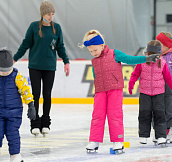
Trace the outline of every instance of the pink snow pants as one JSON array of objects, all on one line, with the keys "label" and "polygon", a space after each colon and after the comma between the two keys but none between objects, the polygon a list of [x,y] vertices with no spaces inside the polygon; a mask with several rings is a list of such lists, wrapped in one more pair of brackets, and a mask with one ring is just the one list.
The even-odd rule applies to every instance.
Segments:
[{"label": "pink snow pants", "polygon": [[96,93],[94,99],[94,109],[92,115],[92,119],[91,124],[89,141],[96,142],[103,142],[104,130],[106,116],[107,114],[108,123],[109,127],[110,139],[111,142],[122,142],[124,141],[124,137],[123,118],[123,111],[122,107],[123,99],[123,90],[121,89],[114,89],[116,90],[111,90],[103,92]]}]

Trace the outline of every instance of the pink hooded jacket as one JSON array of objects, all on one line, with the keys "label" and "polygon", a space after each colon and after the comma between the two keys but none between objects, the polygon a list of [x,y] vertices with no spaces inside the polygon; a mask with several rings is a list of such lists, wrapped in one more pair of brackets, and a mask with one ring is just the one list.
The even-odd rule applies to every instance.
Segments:
[{"label": "pink hooded jacket", "polygon": [[114,49],[109,49],[107,45],[106,45],[100,56],[92,59],[92,64],[94,69],[95,77],[94,83],[95,85],[95,93],[100,92],[106,91],[114,89],[123,89],[124,87],[124,83],[123,79],[122,68],[121,63],[116,63],[114,56]]},{"label": "pink hooded jacket", "polygon": [[152,63],[151,61],[150,65],[148,65],[145,63],[136,65],[135,69],[131,75],[131,77],[129,83],[129,93],[132,94],[132,90],[136,81],[137,81],[140,76],[139,86],[139,90],[141,94],[142,93],[152,96],[164,93],[165,91],[165,80],[171,89],[172,89],[172,78],[170,72],[169,72],[167,64],[163,58],[161,58],[161,68],[158,67],[159,59],[156,63]]}]

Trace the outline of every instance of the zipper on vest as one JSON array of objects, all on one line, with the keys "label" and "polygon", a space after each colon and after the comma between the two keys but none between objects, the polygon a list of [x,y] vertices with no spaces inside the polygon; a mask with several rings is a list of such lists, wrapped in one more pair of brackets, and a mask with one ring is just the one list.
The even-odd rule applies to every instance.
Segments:
[{"label": "zipper on vest", "polygon": [[102,58],[101,57],[100,63],[102,76],[103,86],[104,91],[105,91],[104,80],[104,75],[102,71],[102,61],[101,63]]},{"label": "zipper on vest", "polygon": [[151,62],[152,69],[151,67],[151,96],[153,92],[152,88],[152,84],[153,72],[153,66]]}]

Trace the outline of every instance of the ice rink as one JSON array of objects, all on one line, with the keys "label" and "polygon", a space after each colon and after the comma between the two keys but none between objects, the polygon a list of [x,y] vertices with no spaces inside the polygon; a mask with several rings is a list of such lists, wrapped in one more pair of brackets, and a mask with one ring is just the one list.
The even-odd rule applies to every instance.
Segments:
[{"label": "ice rink", "polygon": [[[51,130],[50,134],[44,137],[40,134],[38,137],[34,137],[30,132],[30,124],[29,120],[26,116],[27,112],[27,106],[24,106],[23,121],[20,131],[21,137],[21,155],[23,156],[24,162],[83,162],[81,161],[88,162],[149,162],[168,162],[172,161],[172,144],[165,148],[161,148],[154,145],[152,141],[152,136],[149,140],[148,144],[143,146],[139,144],[138,131],[138,105],[123,105],[124,113],[124,121],[125,141],[130,143],[130,148],[125,148],[125,153],[120,155],[113,155],[109,153],[109,149],[113,146],[109,139],[108,126],[106,122],[104,138],[104,142],[100,144],[99,150],[93,154],[87,154],[85,147],[88,143],[89,133],[92,111],[92,105],[75,105],[67,104],[69,105],[52,104],[51,116],[52,120]],[[5,138],[4,137],[3,146],[0,150],[0,162],[9,162],[8,146]],[[153,130],[150,134],[153,135]]]}]

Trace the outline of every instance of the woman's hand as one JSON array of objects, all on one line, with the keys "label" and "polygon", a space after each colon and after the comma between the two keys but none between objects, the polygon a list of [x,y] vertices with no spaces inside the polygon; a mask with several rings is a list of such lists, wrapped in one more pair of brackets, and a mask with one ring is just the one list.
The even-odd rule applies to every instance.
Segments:
[{"label": "woman's hand", "polygon": [[64,70],[66,74],[66,76],[69,76],[70,71],[70,67],[68,62],[66,65],[65,63]]}]

